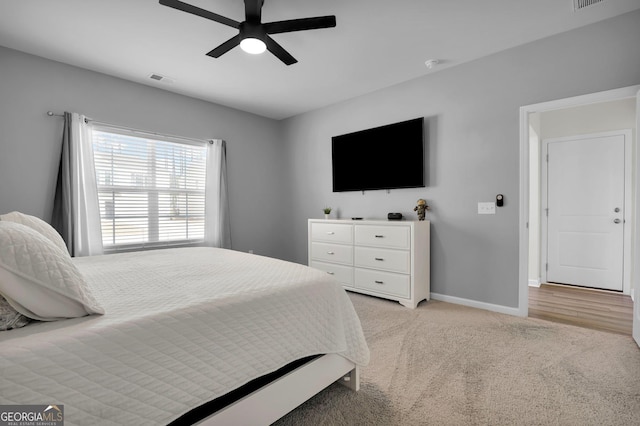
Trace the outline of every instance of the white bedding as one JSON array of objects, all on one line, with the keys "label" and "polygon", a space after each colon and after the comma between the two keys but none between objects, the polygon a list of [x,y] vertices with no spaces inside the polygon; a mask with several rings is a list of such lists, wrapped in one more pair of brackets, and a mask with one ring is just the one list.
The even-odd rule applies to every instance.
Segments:
[{"label": "white bedding", "polygon": [[189,248],[151,251],[73,259],[107,314],[46,323],[35,323],[24,328],[0,333],[0,404],[64,404],[66,425],[105,424],[166,424],[199,405],[302,357],[324,353],[337,353],[359,365],[368,364],[369,353],[357,315],[342,286],[323,272],[300,265],[234,251],[210,248]]}]

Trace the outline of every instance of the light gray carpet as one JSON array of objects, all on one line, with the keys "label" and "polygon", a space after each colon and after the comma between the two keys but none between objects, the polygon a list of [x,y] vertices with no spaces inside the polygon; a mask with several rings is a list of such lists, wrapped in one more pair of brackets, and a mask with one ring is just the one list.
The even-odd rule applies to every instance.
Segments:
[{"label": "light gray carpet", "polygon": [[371,363],[361,371],[361,391],[357,393],[335,383],[280,420],[277,425],[584,425],[640,425],[640,350],[631,337],[538,320],[514,317],[437,301],[422,302],[416,310],[407,309],[396,303],[362,295],[349,293],[360,318],[371,352]]}]

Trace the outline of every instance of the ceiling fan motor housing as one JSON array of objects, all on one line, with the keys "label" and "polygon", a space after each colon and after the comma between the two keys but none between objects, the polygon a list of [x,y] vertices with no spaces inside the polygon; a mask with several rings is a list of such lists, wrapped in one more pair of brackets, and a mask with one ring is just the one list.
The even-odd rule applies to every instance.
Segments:
[{"label": "ceiling fan motor housing", "polygon": [[255,38],[264,41],[266,40],[266,33],[263,27],[260,23],[254,23],[246,21],[239,24],[240,39]]}]

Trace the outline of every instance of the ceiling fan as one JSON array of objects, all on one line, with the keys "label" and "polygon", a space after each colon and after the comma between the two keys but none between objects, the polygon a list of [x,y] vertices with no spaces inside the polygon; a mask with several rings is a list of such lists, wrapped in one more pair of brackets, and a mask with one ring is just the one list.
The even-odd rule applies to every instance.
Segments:
[{"label": "ceiling fan", "polygon": [[334,15],[261,23],[261,14],[264,0],[244,0],[245,6],[245,21],[239,22],[217,14],[177,0],[159,0],[160,4],[205,18],[238,29],[239,33],[206,54],[216,59],[233,48],[240,45],[242,49],[249,53],[262,53],[266,49],[287,65],[292,65],[298,61],[270,36],[271,34],[336,27],[336,19]]}]

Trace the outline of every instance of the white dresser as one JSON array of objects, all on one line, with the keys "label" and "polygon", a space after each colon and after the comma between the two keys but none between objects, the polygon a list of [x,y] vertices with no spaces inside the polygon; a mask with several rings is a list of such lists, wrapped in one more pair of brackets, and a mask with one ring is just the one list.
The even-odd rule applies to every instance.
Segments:
[{"label": "white dresser", "polygon": [[308,219],[309,265],[333,275],[348,290],[394,300],[409,308],[415,308],[420,301],[429,299],[430,291],[430,221],[338,220]]}]

